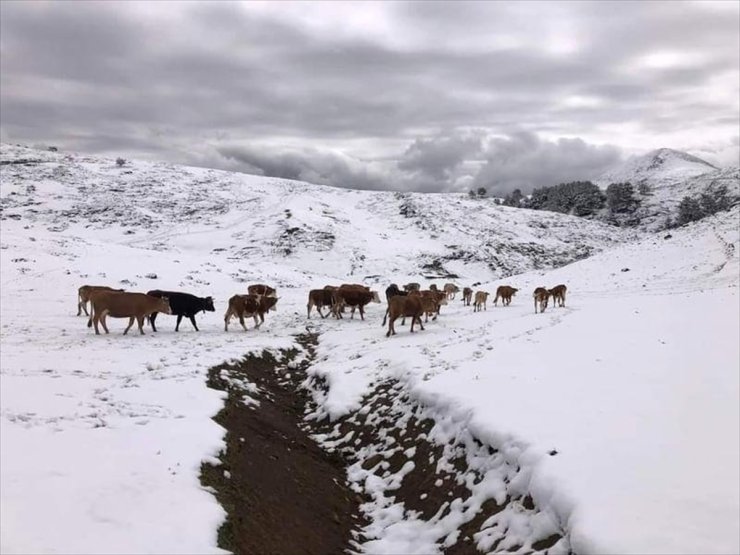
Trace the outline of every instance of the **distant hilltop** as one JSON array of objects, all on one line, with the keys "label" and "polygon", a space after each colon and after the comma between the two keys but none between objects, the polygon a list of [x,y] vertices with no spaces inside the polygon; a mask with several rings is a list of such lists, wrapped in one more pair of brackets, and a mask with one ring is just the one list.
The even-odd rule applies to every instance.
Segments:
[{"label": "distant hilltop", "polygon": [[683,181],[689,178],[720,170],[716,166],[700,158],[685,152],[667,148],[661,148],[640,156],[636,156],[602,174],[596,181],[601,187],[606,187],[609,183],[630,182],[634,184],[645,183],[657,185],[667,182]]}]

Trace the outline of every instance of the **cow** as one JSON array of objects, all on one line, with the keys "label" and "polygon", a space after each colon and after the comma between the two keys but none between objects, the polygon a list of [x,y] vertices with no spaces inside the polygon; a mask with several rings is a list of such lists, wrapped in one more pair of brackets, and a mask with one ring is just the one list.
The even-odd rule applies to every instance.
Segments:
[{"label": "cow", "polygon": [[547,306],[548,302],[549,293],[547,289],[543,287],[537,287],[534,291],[533,295],[534,301],[535,313],[537,313],[538,305],[540,309],[540,313],[544,312]]},{"label": "cow", "polygon": [[254,284],[247,287],[248,294],[253,295],[276,297],[276,289],[264,284]]},{"label": "cow", "polygon": [[408,291],[401,291],[395,283],[392,283],[385,291],[386,299],[388,304],[390,302],[390,298],[394,296],[404,296],[408,295]]},{"label": "cow", "polygon": [[444,285],[443,289],[447,296],[447,298],[451,300],[455,298],[455,294],[459,291],[459,287],[452,283],[448,283]]},{"label": "cow", "polygon": [[429,316],[433,315],[432,321],[436,321],[439,314],[440,307],[447,304],[447,299],[444,293],[445,292],[428,290],[430,291],[421,291],[420,294],[425,315],[425,323],[428,322]]},{"label": "cow", "polygon": [[329,312],[327,315],[332,312],[332,308],[334,304],[334,291],[325,288],[323,289],[316,289],[310,290],[307,305],[307,316],[310,320],[310,314],[313,307],[315,306],[322,319],[326,317],[321,310],[322,307],[329,307]]},{"label": "cow", "polygon": [[[171,291],[151,290],[146,294],[157,297],[168,297],[172,315],[176,315],[177,319],[175,331],[178,332],[180,323],[184,317],[188,317],[196,331],[199,331],[195,319],[195,315],[199,312],[204,311],[215,312],[215,308],[213,302],[213,297],[208,297],[202,298],[188,293]],[[155,322],[158,312],[153,312],[148,318],[154,332],[157,332]]]},{"label": "cow", "polygon": [[145,317],[155,312],[171,313],[169,302],[166,297],[159,298],[142,293],[105,291],[97,291],[91,295],[92,315],[88,323],[88,327],[94,326],[96,335],[100,335],[98,324],[102,324],[105,334],[109,333],[106,323],[106,316],[117,318],[130,318],[129,323],[123,334],[126,335],[136,319],[140,333],[144,335],[143,326]]},{"label": "cow", "polygon": [[429,290],[434,291],[438,291],[438,288],[436,284],[430,284],[429,286]]},{"label": "cow", "polygon": [[255,324],[254,329],[258,329],[264,321],[264,315],[271,310],[276,310],[276,305],[278,297],[255,295],[237,295],[230,297],[228,307],[224,317],[225,325],[225,331],[228,331],[228,325],[232,316],[238,317],[241,325],[246,332],[247,330],[244,321],[244,317],[253,317]]},{"label": "cow", "polygon": [[336,318],[342,318],[341,313],[341,307],[348,306],[352,308],[351,317],[353,318],[355,308],[359,308],[361,319],[364,320],[364,307],[371,302],[379,303],[381,302],[377,292],[369,290],[368,287],[346,284],[339,287],[334,293],[334,302],[333,311]]},{"label": "cow", "polygon": [[90,300],[90,295],[96,291],[101,291],[124,292],[124,289],[116,289],[106,286],[101,286],[83,285],[78,290],[78,309],[77,316],[81,315],[83,309],[86,316],[90,316],[87,310],[87,304]]},{"label": "cow", "polygon": [[462,299],[465,306],[470,306],[472,298],[473,293],[472,289],[468,287],[464,287],[463,292]]},{"label": "cow", "polygon": [[487,310],[487,305],[486,307],[487,299],[490,293],[483,291],[478,291],[475,293],[474,304],[474,312],[481,311],[481,306],[483,310]]},{"label": "cow", "polygon": [[512,298],[519,289],[508,286],[503,285],[498,287],[496,292],[496,296],[493,302],[494,306],[497,306],[498,299],[501,298],[502,300],[502,306],[509,306]]},{"label": "cow", "polygon": [[410,295],[408,296],[396,296],[391,298],[382,324],[384,327],[388,319],[388,330],[386,337],[396,334],[394,324],[396,319],[407,316],[412,318],[410,332],[414,332],[414,323],[418,322],[420,328],[424,330],[421,318],[423,311],[423,305],[421,295]]},{"label": "cow", "polygon": [[404,291],[408,292],[416,290],[416,291],[420,290],[420,285],[419,283],[411,282],[412,283],[408,283],[403,286]]},{"label": "cow", "polygon": [[422,299],[425,315],[425,322],[427,322],[430,315],[433,315],[432,321],[436,321],[440,311],[440,307],[447,304],[446,294],[442,291],[425,290],[419,292]]},{"label": "cow", "polygon": [[553,288],[548,291],[549,295],[553,297],[553,305],[554,307],[558,306],[563,307],[565,306],[565,299],[567,288],[565,284],[560,284]]}]

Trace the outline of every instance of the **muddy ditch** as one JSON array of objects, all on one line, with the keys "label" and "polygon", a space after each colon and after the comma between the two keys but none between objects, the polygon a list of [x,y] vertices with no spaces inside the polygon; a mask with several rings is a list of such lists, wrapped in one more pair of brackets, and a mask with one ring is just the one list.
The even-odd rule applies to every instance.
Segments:
[{"label": "muddy ditch", "polygon": [[315,376],[306,379],[319,336],[312,334],[298,336],[296,349],[249,355],[235,363],[220,365],[209,370],[208,386],[227,392],[224,407],[214,419],[226,429],[226,449],[219,456],[218,463],[203,463],[200,482],[210,487],[228,514],[218,533],[218,546],[236,553],[309,553],[314,554],[372,552],[442,552],[453,555],[496,552],[558,554],[571,553],[567,532],[550,511],[540,510],[526,491],[525,475],[512,457],[473,436],[463,423],[412,401],[403,384],[390,380],[380,383],[363,399],[362,408],[332,422],[324,412],[321,403],[327,385]]}]

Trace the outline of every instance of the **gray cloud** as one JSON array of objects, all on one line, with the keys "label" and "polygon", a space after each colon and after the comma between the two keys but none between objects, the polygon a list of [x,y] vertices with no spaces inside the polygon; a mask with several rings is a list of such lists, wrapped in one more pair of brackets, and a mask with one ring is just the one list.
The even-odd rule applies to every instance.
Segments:
[{"label": "gray cloud", "polygon": [[556,141],[543,141],[531,132],[520,132],[505,138],[494,138],[490,140],[485,152],[486,161],[474,179],[475,186],[484,186],[491,192],[501,195],[518,188],[527,194],[535,187],[554,185],[560,183],[578,180],[593,180],[621,160],[621,152],[616,147],[590,145],[580,139],[560,139]]},{"label": "gray cloud", "polygon": [[[464,183],[494,181],[504,190],[516,183],[540,183],[537,164],[558,175],[592,171],[618,152],[690,144],[701,151],[732,151],[740,116],[738,77],[740,34],[737,3],[606,2],[409,2],[313,5],[282,3],[278,7],[249,3],[0,2],[0,64],[2,116],[0,136],[14,142],[53,143],[63,148],[128,156],[136,155],[314,180],[348,187],[454,191]],[[516,164],[528,147],[535,165]],[[356,144],[392,146],[358,152]],[[550,159],[566,164],[561,172]],[[558,139],[580,136],[581,142]]]}]

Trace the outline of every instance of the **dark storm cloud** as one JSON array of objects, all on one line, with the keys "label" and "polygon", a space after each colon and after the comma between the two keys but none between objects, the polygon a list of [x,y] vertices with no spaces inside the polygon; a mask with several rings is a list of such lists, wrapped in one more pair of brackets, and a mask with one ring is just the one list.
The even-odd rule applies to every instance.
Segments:
[{"label": "dark storm cloud", "polygon": [[560,139],[556,141],[542,141],[534,133],[520,132],[505,138],[494,138],[490,140],[484,154],[486,161],[477,174],[473,182],[476,187],[483,186],[491,193],[501,196],[517,188],[528,194],[535,187],[550,186],[565,182],[595,179],[620,160],[620,151],[612,146],[592,146],[579,139]]},{"label": "dark storm cloud", "polygon": [[[467,182],[481,183],[501,170],[500,185],[504,190],[516,182],[540,182],[532,167],[503,164],[493,153],[511,148],[524,160],[522,148],[534,148],[530,156],[559,176],[591,171],[622,148],[677,146],[672,144],[648,144],[644,137],[653,134],[665,141],[691,124],[698,134],[728,137],[736,135],[740,29],[736,6],[683,2],[552,3],[458,2],[267,4],[243,3],[29,2],[0,2],[0,57],[2,117],[0,131],[3,140],[53,143],[61,147],[116,155],[128,153],[285,177],[290,176],[348,187],[454,191]],[[632,125],[645,145],[634,145],[613,130]],[[342,145],[363,143],[391,148],[343,151]],[[582,137],[579,144],[554,140],[557,136]],[[376,9],[379,21],[357,11]],[[335,26],[315,25],[335,15]],[[527,131],[527,138],[510,134],[512,129]]]},{"label": "dark storm cloud", "polygon": [[372,171],[369,167],[338,153],[311,148],[297,150],[267,149],[257,146],[224,146],[217,149],[220,155],[241,165],[241,170],[261,175],[304,181],[312,183],[372,190],[382,190],[390,188],[383,174]]}]

